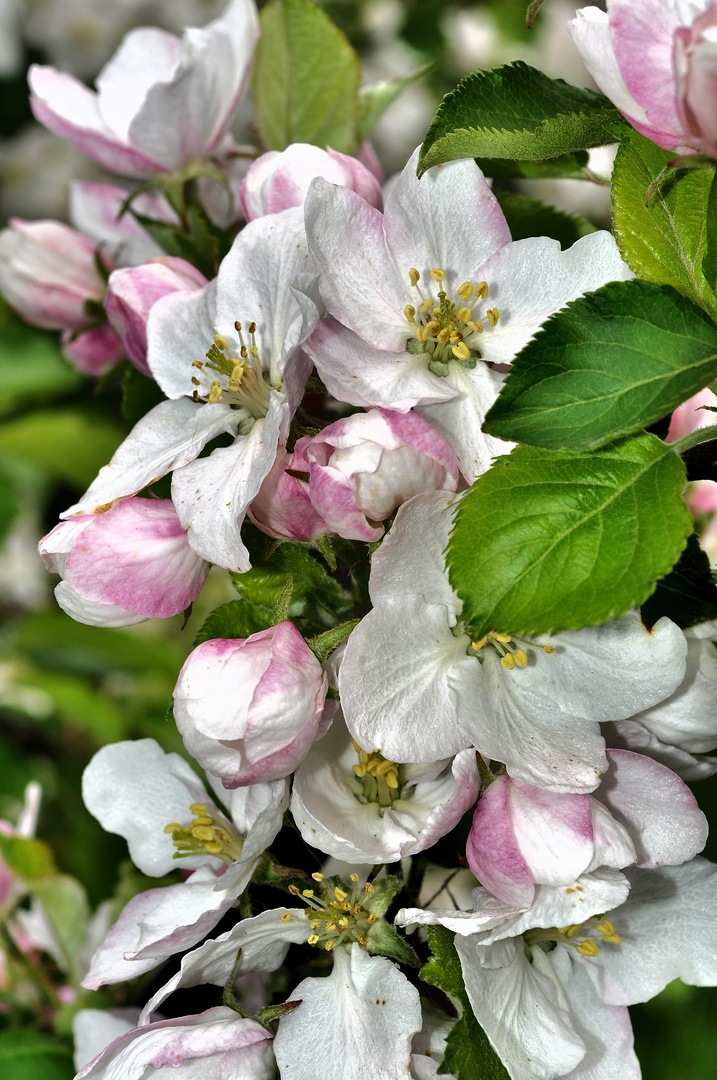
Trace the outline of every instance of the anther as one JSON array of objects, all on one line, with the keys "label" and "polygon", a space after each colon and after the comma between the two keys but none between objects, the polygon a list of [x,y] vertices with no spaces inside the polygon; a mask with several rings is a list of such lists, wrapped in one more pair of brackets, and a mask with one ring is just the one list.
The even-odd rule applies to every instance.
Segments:
[{"label": "anther", "polygon": [[458,295],[467,303],[471,296],[473,291],[473,286],[470,281],[466,281],[456,290]]},{"label": "anther", "polygon": [[470,351],[464,342],[462,341],[453,347],[452,351],[454,356],[459,359],[465,360],[470,358]]},{"label": "anther", "polygon": [[599,947],[593,940],[586,940],[577,947],[576,951],[582,955],[590,957],[598,956],[599,952]]},{"label": "anther", "polygon": [[299,889],[294,885],[290,884],[288,887],[289,891],[292,895],[298,896],[299,894]]},{"label": "anther", "polygon": [[499,311],[497,307],[492,308],[488,308],[486,313],[490,327],[494,327],[497,323],[499,318]]},{"label": "anther", "polygon": [[282,922],[286,923],[287,922],[291,920],[292,916],[293,915],[289,912],[288,912],[283,915],[282,916]]},{"label": "anther", "polygon": [[214,342],[220,350],[225,352],[229,350],[229,344],[225,338],[221,335],[217,333],[213,338]]},{"label": "anther", "polygon": [[324,876],[321,872],[315,872],[311,874],[311,876],[315,881],[320,882],[323,880]]},{"label": "anther", "polygon": [[249,325],[249,333],[253,335],[256,333],[256,323],[252,321]]},{"label": "anther", "polygon": [[446,272],[440,268],[437,267],[430,271],[430,276],[438,283],[442,282],[446,276]]},{"label": "anther", "polygon": [[237,333],[241,333],[242,331],[242,325],[239,321],[235,321],[234,326]]},{"label": "anther", "polygon": [[486,281],[481,281],[476,285],[475,289],[476,297],[478,298],[485,299],[488,294],[488,285]]},{"label": "anther", "polygon": [[409,271],[409,276],[412,286],[415,287],[420,279],[420,275],[419,271],[415,268],[411,268]]},{"label": "anther", "polygon": [[406,304],[404,308],[404,314],[409,322],[413,322],[414,318],[415,318],[416,310],[414,306],[410,304]]}]

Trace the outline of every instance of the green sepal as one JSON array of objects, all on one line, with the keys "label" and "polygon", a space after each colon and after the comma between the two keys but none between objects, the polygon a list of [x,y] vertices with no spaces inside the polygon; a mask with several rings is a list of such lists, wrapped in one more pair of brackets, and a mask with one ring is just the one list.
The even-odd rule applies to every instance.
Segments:
[{"label": "green sepal", "polygon": [[384,955],[397,962],[413,967],[420,967],[421,962],[415,951],[401,935],[396,928],[382,919],[377,919],[367,933],[368,948],[370,952]]},{"label": "green sepal", "polygon": [[321,664],[325,662],[328,656],[352,631],[361,620],[355,619],[341,624],[321,634],[307,640],[306,642]]}]

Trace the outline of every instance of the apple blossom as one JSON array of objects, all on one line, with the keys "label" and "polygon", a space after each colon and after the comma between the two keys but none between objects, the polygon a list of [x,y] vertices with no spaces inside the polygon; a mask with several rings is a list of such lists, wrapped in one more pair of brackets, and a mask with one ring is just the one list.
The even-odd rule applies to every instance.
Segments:
[{"label": "apple blossom", "polygon": [[96,78],[97,92],[91,91],[76,79],[47,66],[33,65],[30,69],[31,104],[37,120],[58,135],[74,143],[91,158],[111,172],[130,177],[146,177],[176,171],[210,154],[228,127],[245,85],[257,30],[257,16],[253,0],[230,0],[221,16],[201,29],[186,29],[181,39],[155,28],[135,29],[126,35],[119,49]]},{"label": "apple blossom", "polygon": [[580,9],[568,28],[589,72],[603,91],[636,129],[663,148],[682,154],[701,153],[711,157],[717,156],[717,83],[715,79],[715,62],[717,58],[717,6],[710,0],[641,0],[608,0],[606,12],[594,7]]},{"label": "apple blossom", "polygon": [[553,791],[588,791],[595,788],[607,763],[598,723],[627,718],[649,701],[656,704],[670,695],[683,679],[687,644],[681,629],[664,617],[649,632],[634,612],[615,622],[525,642],[495,630],[475,643],[461,622],[461,603],[450,586],[442,557],[449,537],[457,496],[440,492],[416,496],[399,509],[393,527],[373,557],[369,589],[374,607],[349,637],[337,681],[348,729],[367,752],[378,749],[393,761],[433,761],[473,745],[482,755],[505,763],[511,776]]},{"label": "apple blossom", "polygon": [[153,969],[166,958],[199,942],[245,890],[260,857],[281,828],[283,812],[288,804],[288,786],[285,781],[249,786],[229,794],[217,780],[207,777],[213,792],[229,806],[229,817],[206,795],[206,790],[193,770],[177,754],[165,754],[152,739],[107,745],[94,756],[83,775],[83,797],[88,808],[106,829],[126,837],[132,859],[143,872],[159,877],[176,866],[176,858],[194,871],[185,882],[137,894],[125,907],[118,920],[95,953],[83,984],[93,989],[105,983],[126,980]]},{"label": "apple blossom", "polygon": [[687,782],[708,778],[717,772],[717,756],[703,755],[694,755],[670,742],[663,742],[636,720],[632,719],[603,724],[602,730],[608,747],[630,750],[653,759],[666,766]]},{"label": "apple blossom", "polygon": [[508,363],[551,314],[578,296],[609,281],[632,276],[608,232],[585,236],[567,251],[561,251],[558,242],[544,237],[513,242],[504,216],[483,175],[472,161],[449,162],[417,179],[418,150],[409,161],[387,199],[383,215],[354,192],[319,179],[312,181],[305,203],[307,238],[321,274],[322,296],[336,322],[322,321],[306,346],[328,390],[340,400],[365,407],[378,406],[406,412],[415,406],[449,442],[469,483],[487,469],[493,456],[506,451],[509,445],[483,433],[480,426],[502,385],[503,375],[491,365]]},{"label": "apple blossom", "polygon": [[153,220],[178,225],[178,218],[160,192],[142,192],[132,195],[132,211],[123,211],[129,193],[127,189],[116,184],[95,181],[79,180],[71,183],[69,215],[74,228],[93,241],[114,266],[136,266],[164,253],[163,249],[137,221],[134,211]]},{"label": "apple blossom", "polygon": [[0,288],[8,303],[28,322],[46,329],[63,330],[62,343],[64,353],[81,372],[94,375],[101,374],[122,355],[122,345],[108,325],[97,325],[99,316],[103,316],[101,305],[106,286],[99,269],[100,254],[94,243],[61,222],[47,221],[27,222],[12,218],[9,227],[0,232]]},{"label": "apple blossom", "polygon": [[130,498],[116,503],[103,513],[79,515],[71,520],[61,522],[39,542],[39,551],[49,571],[60,574],[63,579],[54,591],[60,607],[78,621],[97,626],[125,626],[154,617],[168,617],[186,610],[200,593],[209,567],[190,547],[171,501]]},{"label": "apple blossom", "polygon": [[170,256],[157,256],[142,265],[115,270],[110,275],[104,300],[104,306],[110,324],[120,339],[128,359],[144,374],[151,377],[151,372],[147,364],[147,347],[146,324],[152,306],[165,295],[176,292],[192,292],[206,285],[207,281],[203,274],[183,259]]},{"label": "apple blossom", "polygon": [[456,491],[460,477],[458,465],[447,441],[422,417],[414,413],[405,414],[392,410],[376,408],[336,421],[315,436],[299,440],[295,449],[307,460],[309,472],[309,496],[314,507],[335,533],[349,539],[375,541],[383,535],[383,527],[379,524],[401,504],[414,495],[436,489]]},{"label": "apple blossom", "polygon": [[318,661],[292,623],[286,621],[243,639],[211,639],[195,647],[180,671],[174,691],[174,719],[188,751],[229,789],[288,776],[303,760],[312,744],[325,730],[335,710],[335,702],[324,708],[328,680]]},{"label": "apple blossom", "polygon": [[[172,498],[192,548],[205,560],[240,572],[249,569],[249,556],[240,534],[245,513],[275,461],[279,444],[287,439],[291,414],[298,405],[311,364],[299,347],[315,325],[320,313],[310,296],[315,290],[316,273],[307,250],[301,210],[292,209],[251,222],[239,235],[221,265],[217,279],[196,292],[168,294],[152,306],[147,326],[149,368],[169,400],[156,405],[136,426],[81,499],[61,516],[70,517],[135,493],[173,469]],[[216,448],[208,457],[195,460],[207,442],[224,431],[236,436],[232,445]],[[247,324],[236,321],[244,310],[252,320]]]},{"label": "apple blossom", "polygon": [[149,1075],[171,1069],[171,1074],[183,1080],[218,1080],[231,1075],[253,1080],[273,1080],[275,1069],[270,1032],[258,1022],[238,1016],[231,1008],[220,1006],[196,1015],[164,1020],[146,1026],[134,1028],[116,1038],[77,1074],[76,1080],[142,1080]]},{"label": "apple blossom", "polygon": [[403,765],[387,760],[378,752],[370,754],[356,748],[339,713],[327,735],[315,745],[295,774],[290,812],[306,843],[351,864],[390,863],[428,848],[452,829],[478,798],[479,783],[474,754],[471,750],[461,751],[455,758],[423,765]]},{"label": "apple blossom", "polygon": [[319,175],[329,182],[355,191],[370,204],[380,209],[382,205],[381,187],[374,173],[357,159],[328,148],[324,150],[306,143],[294,143],[281,152],[270,151],[262,155],[251,164],[241,184],[241,200],[246,220],[250,221],[265,214],[276,213],[293,206],[302,206],[311,180]]},{"label": "apple blossom", "polygon": [[274,465],[263,481],[258,493],[248,508],[247,515],[254,524],[265,533],[278,539],[309,541],[331,532],[330,528],[311,503],[309,491],[309,466],[296,443],[293,453],[289,454],[283,447],[279,447]]},{"label": "apple blossom", "polygon": [[612,749],[607,752],[609,767],[594,794],[556,794],[501,775],[486,788],[478,804],[467,843],[467,860],[477,879],[500,899],[526,908],[532,902],[536,884],[570,885],[574,879],[601,866],[620,868],[628,865],[653,866],[687,861],[703,848],[707,834],[707,823],[688,787],[671,770],[638,754]]}]

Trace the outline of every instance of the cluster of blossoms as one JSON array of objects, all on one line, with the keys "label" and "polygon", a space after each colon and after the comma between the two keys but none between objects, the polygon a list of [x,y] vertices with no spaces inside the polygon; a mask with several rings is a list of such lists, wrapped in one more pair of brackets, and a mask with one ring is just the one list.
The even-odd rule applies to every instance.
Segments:
[{"label": "cluster of blossoms", "polygon": [[[451,930],[470,1007],[512,1080],[629,1080],[640,1076],[626,1006],[650,998],[677,976],[694,986],[717,983],[717,945],[710,912],[717,898],[717,868],[699,856],[708,830],[687,781],[717,772],[717,624],[681,628],[666,616],[646,626],[636,609],[606,624],[541,636],[518,636],[499,626],[475,637],[443,559],[457,511],[471,485],[514,448],[482,429],[514,359],[548,318],[584,294],[633,277],[609,232],[592,232],[565,250],[548,236],[514,240],[499,202],[474,160],[452,161],[417,178],[418,151],[386,191],[369,146],[354,156],[301,143],[254,157],[226,133],[246,81],[258,26],[251,0],[232,0],[218,20],[181,38],[150,29],[132,32],[90,89],[48,67],[31,70],[32,108],[41,122],[120,177],[150,181],[136,198],[118,183],[77,184],[73,194],[73,224],[13,222],[0,236],[0,286],[9,303],[31,323],[62,331],[63,351],[84,372],[100,375],[123,356],[165,396],[131,430],[108,464],[39,545],[62,608],[81,623],[114,627],[181,614],[199,597],[210,564],[231,571],[243,598],[232,605],[247,634],[203,635],[177,676],[172,716],[195,768],[149,739],[105,746],[83,774],[84,803],[105,829],[124,837],[143,874],[161,878],[180,865],[183,879],[134,895],[95,951],[82,985],[92,989],[138,979],[182,954],[137,1016],[86,1009],[76,1016],[77,1078],[139,1080],[174,1069],[183,1077],[387,1080],[435,1077],[454,1021],[428,1001],[405,972],[425,953],[423,926]],[[698,80],[707,79],[712,5],[684,28],[670,5],[611,0],[608,15],[586,8],[572,27],[599,83],[641,130],[672,150],[713,153]],[[308,635],[301,582],[286,573],[267,606],[256,603],[250,588],[277,549],[335,585],[335,610]],[[228,242],[215,274],[160,249],[150,226],[189,227],[176,184]],[[433,848],[450,833],[476,880],[464,906],[437,907],[421,879]],[[678,93],[657,113],[669,94],[661,67],[630,69],[636,31],[649,25],[660,37],[660,59],[672,34]],[[206,984],[224,989],[223,1002],[195,1015],[165,1017],[161,1010],[175,991]],[[297,869],[280,836],[287,814],[311,862]],[[304,978],[278,978],[292,947]],[[151,486],[171,473],[170,497],[156,498]]]}]

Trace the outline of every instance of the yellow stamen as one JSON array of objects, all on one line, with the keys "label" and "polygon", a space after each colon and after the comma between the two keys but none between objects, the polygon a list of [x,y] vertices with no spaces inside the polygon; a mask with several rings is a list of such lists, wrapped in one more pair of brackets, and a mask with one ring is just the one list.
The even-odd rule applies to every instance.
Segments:
[{"label": "yellow stamen", "polygon": [[218,348],[223,351],[228,351],[230,346],[226,339],[220,334],[215,334],[213,339]]},{"label": "yellow stamen", "polygon": [[578,946],[576,951],[582,955],[589,957],[597,956],[599,952],[599,947],[593,940],[587,940]]},{"label": "yellow stamen", "polygon": [[446,272],[440,268],[437,267],[430,271],[430,276],[438,283],[442,282],[446,276]]},{"label": "yellow stamen", "polygon": [[420,279],[420,275],[419,271],[415,268],[411,268],[409,271],[409,276],[412,286],[415,287]]},{"label": "yellow stamen", "polygon": [[336,942],[332,940],[328,940],[325,945],[325,949],[327,952],[332,950],[335,946]]},{"label": "yellow stamen", "polygon": [[494,327],[497,323],[499,318],[499,311],[497,307],[492,308],[488,308],[486,313],[490,327]]},{"label": "yellow stamen", "polygon": [[485,299],[488,294],[488,283],[485,281],[481,281],[476,285],[475,289],[475,293],[477,298]]},{"label": "yellow stamen", "polygon": [[456,358],[465,360],[470,358],[470,351],[464,342],[462,341],[455,345],[452,350],[453,354]]},{"label": "yellow stamen", "polygon": [[287,922],[291,920],[292,916],[293,915],[289,912],[288,912],[283,915],[282,916],[282,922],[286,923]]},{"label": "yellow stamen", "polygon": [[467,303],[471,296],[473,291],[473,286],[470,281],[466,281],[456,290],[458,295]]},{"label": "yellow stamen", "polygon": [[512,654],[509,653],[501,657],[500,662],[502,666],[508,670],[512,670],[515,666],[515,660]]},{"label": "yellow stamen", "polygon": [[404,314],[409,322],[413,322],[415,317],[416,311],[415,307],[411,304],[407,304],[404,308]]},{"label": "yellow stamen", "polygon": [[324,875],[319,872],[315,872],[311,874],[311,876],[315,881],[319,882],[323,881]]}]

